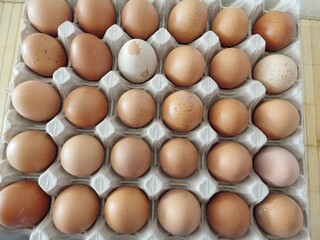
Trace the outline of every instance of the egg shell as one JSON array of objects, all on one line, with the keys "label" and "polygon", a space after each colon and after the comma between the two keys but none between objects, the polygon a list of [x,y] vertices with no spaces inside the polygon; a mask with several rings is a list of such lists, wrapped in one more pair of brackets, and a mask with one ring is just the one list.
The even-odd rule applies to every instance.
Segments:
[{"label": "egg shell", "polygon": [[8,228],[12,229],[16,229],[31,228],[38,224],[46,215],[50,208],[51,199],[39,186],[36,182],[30,181],[19,181],[11,184],[7,186],[0,191],[0,224]]},{"label": "egg shell", "polygon": [[143,40],[139,39],[131,39],[124,44],[121,48],[119,52],[118,58],[118,62],[119,70],[124,77],[129,81],[135,83],[140,83],[144,82],[148,80],[155,74],[157,67],[157,56],[155,51],[151,45],[147,42]]},{"label": "egg shell", "polygon": [[21,44],[21,55],[24,61],[28,67],[36,73],[42,76],[47,77],[51,77],[55,71],[61,67],[67,66],[67,56],[65,51],[61,44],[54,38],[49,35],[42,33],[33,33],[26,37]]},{"label": "egg shell", "polygon": [[29,80],[31,81],[26,81],[20,84],[13,90],[12,97],[12,103],[15,108],[19,114],[28,119],[34,121],[46,121],[52,119],[60,111],[62,103],[61,98],[58,91],[51,85],[47,83],[37,80]]},{"label": "egg shell", "polygon": [[57,229],[63,233],[70,234],[76,234],[81,233],[89,229],[94,223],[98,217],[99,213],[100,205],[99,199],[96,193],[89,186],[80,184],[75,184],[65,189],[58,195],[53,204],[52,211],[52,218],[53,222]]},{"label": "egg shell", "polygon": [[29,0],[27,11],[28,18],[32,24],[39,32],[48,34],[55,38],[58,34],[58,28],[63,22],[68,21],[73,21],[73,15],[71,9],[66,0],[58,0],[54,1],[48,0]]},{"label": "egg shell", "polygon": [[133,38],[137,38],[145,40],[149,38],[158,29],[159,19],[157,11],[153,4],[146,0],[129,0],[125,5],[122,11],[121,18],[121,24],[123,29],[127,33]]}]

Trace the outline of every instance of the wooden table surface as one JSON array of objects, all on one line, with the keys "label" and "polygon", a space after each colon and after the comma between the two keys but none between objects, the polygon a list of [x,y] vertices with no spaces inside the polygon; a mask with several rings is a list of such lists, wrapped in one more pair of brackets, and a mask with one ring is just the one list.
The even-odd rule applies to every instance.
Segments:
[{"label": "wooden table surface", "polygon": [[[301,19],[300,23],[302,40],[302,62],[304,89],[305,130],[306,156],[307,162],[307,166],[309,178],[309,192],[311,231],[312,240],[320,240],[320,228],[319,224],[320,218],[320,166],[319,162],[320,158],[320,71],[320,21],[307,19]],[[13,66],[16,62],[18,52],[19,40],[19,27],[20,21],[23,11],[23,0],[2,0],[0,3],[0,135],[1,135],[3,116],[8,90],[8,84],[10,80]]]}]

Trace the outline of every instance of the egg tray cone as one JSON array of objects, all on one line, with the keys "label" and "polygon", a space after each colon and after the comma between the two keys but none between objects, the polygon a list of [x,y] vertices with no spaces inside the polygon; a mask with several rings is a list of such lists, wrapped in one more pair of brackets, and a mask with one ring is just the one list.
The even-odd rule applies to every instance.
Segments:
[{"label": "egg tray cone", "polygon": [[[124,43],[131,39],[121,28],[119,15],[127,0],[112,0],[117,16],[117,23],[109,28],[102,39],[110,48],[113,56],[113,69],[97,82],[88,82],[77,75],[69,62],[67,67],[60,68],[54,73],[52,78],[44,78],[32,72],[20,58],[13,70],[13,77],[10,85],[11,89],[23,82],[32,79],[39,79],[54,85],[59,92],[63,101],[71,91],[81,86],[91,86],[99,89],[107,96],[109,103],[109,114],[95,127],[87,129],[80,129],[72,125],[66,118],[62,109],[51,121],[36,124],[20,116],[13,107],[9,95],[7,111],[2,138],[0,169],[0,184],[1,188],[13,182],[25,179],[32,179],[38,182],[42,189],[55,199],[61,190],[70,185],[77,183],[89,184],[100,196],[101,208],[99,217],[95,224],[85,233],[76,235],[64,235],[55,228],[50,213],[36,228],[13,231],[0,226],[0,232],[5,236],[13,236],[17,239],[27,236],[34,240],[57,239],[63,237],[70,239],[181,239],[168,234],[158,223],[156,213],[157,201],[163,193],[172,188],[181,188],[189,190],[197,197],[201,204],[202,212],[201,225],[185,239],[220,239],[216,233],[210,228],[206,220],[206,203],[218,191],[229,191],[237,193],[250,205],[252,222],[250,229],[242,239],[277,239],[267,235],[257,225],[254,219],[253,209],[256,204],[262,201],[269,192],[282,192],[292,197],[298,202],[304,213],[304,227],[293,239],[310,239],[308,216],[306,160],[304,154],[303,110],[300,47],[299,33],[291,44],[279,52],[292,58],[299,67],[299,78],[290,89],[279,95],[267,95],[264,86],[250,76],[241,86],[231,90],[221,90],[209,75],[209,63],[213,56],[222,49],[217,36],[209,28],[212,19],[221,8],[232,6],[241,7],[248,15],[250,19],[248,35],[244,41],[235,47],[241,49],[249,56],[253,67],[258,60],[271,53],[265,51],[265,41],[258,35],[252,35],[252,25],[258,17],[266,11],[275,10],[285,11],[295,18],[298,25],[300,1],[286,1],[259,0],[203,0],[208,9],[208,21],[205,33],[190,44],[202,53],[207,63],[205,74],[200,81],[191,87],[183,88],[190,90],[199,96],[205,107],[204,116],[198,128],[186,133],[180,133],[170,130],[161,120],[161,106],[165,98],[171,93],[182,88],[173,85],[163,74],[163,63],[166,56],[171,50],[180,45],[170,34],[166,28],[167,18],[172,8],[178,3],[174,0],[151,1],[159,13],[159,29],[147,40],[157,53],[158,65],[155,75],[145,83],[135,84],[129,82],[120,74],[117,62],[117,57],[120,49]],[[52,165],[46,170],[38,174],[24,174],[12,168],[6,159],[5,149],[9,141],[17,134],[28,129],[34,129],[47,132],[57,145],[60,152],[61,147],[69,138],[78,134],[89,134],[98,138],[104,144],[106,156],[103,165],[95,174],[85,178],[78,178],[70,175],[62,167],[58,156]],[[244,145],[253,157],[263,146],[270,145],[283,146],[292,152],[300,163],[300,175],[296,183],[287,188],[269,188],[253,170],[248,178],[238,184],[228,184],[215,180],[207,170],[206,161],[207,153],[214,144],[226,140],[232,140]],[[137,233],[130,235],[120,235],[112,231],[105,223],[103,212],[104,200],[112,190],[123,185],[132,185],[141,188],[149,198],[152,208],[148,223]],[[292,136],[279,140],[269,140],[252,122],[251,116],[255,108],[261,101],[272,98],[280,98],[288,100],[296,106],[300,113],[301,119],[298,130]],[[122,137],[134,135],[143,138],[151,147],[154,154],[150,170],[139,179],[123,179],[112,170],[108,156],[113,145]],[[200,159],[196,172],[188,178],[178,179],[169,178],[159,167],[158,153],[163,143],[173,137],[183,137],[193,142],[199,152]],[[208,118],[209,107],[216,101],[224,98],[236,98],[245,104],[250,114],[249,126],[243,133],[235,137],[220,137],[210,125]],[[123,93],[133,88],[146,90],[154,98],[157,108],[153,121],[143,128],[135,129],[129,128],[122,123],[116,113],[117,101]],[[65,22],[58,28],[58,38],[68,54],[72,39],[82,32],[77,23],[77,18],[72,22]],[[22,42],[26,36],[36,32],[25,13],[21,31]],[[74,8],[77,1],[69,0],[70,7]]]}]

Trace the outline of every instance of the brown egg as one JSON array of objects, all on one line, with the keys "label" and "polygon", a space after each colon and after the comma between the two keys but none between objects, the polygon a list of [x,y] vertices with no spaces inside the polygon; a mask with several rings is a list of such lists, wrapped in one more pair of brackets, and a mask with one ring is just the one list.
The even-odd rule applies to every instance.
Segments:
[{"label": "brown egg", "polygon": [[158,203],[157,210],[158,219],[162,227],[171,234],[181,236],[186,236],[193,232],[199,226],[201,219],[201,211],[200,204],[196,197],[190,192],[186,190],[182,189],[171,189],[162,196],[161,197]]},{"label": "brown egg", "polygon": [[199,160],[198,151],[194,145],[188,140],[183,138],[173,138],[165,143],[160,150],[159,155],[159,159],[160,165],[162,169],[165,173],[171,177],[176,178],[184,178],[190,176],[197,168]]},{"label": "brown egg", "polygon": [[259,105],[254,112],[253,117],[253,121],[256,126],[270,139],[278,139],[287,137],[296,131],[299,125],[300,120],[300,116],[298,111],[294,105],[287,100],[279,99],[271,99],[273,100],[266,101]]},{"label": "brown egg", "polygon": [[74,125],[81,128],[88,128],[96,126],[97,124],[105,118],[108,112],[108,100],[104,94],[100,90],[93,87],[85,86],[77,88],[70,93],[66,98],[64,102],[64,112],[67,119]]},{"label": "brown egg", "polygon": [[251,221],[250,209],[245,201],[241,197],[236,194],[229,192],[219,192],[213,196],[210,200],[207,205],[207,219],[210,226],[222,237],[236,239],[244,236],[250,227]]},{"label": "brown egg", "polygon": [[199,81],[204,74],[206,62],[203,56],[195,47],[187,46],[183,45],[172,50],[167,56],[164,63],[164,72],[167,78],[175,85],[183,87],[190,86],[194,84]]},{"label": "brown egg", "polygon": [[137,38],[145,40],[150,37],[154,33],[155,33],[158,28],[159,20],[157,11],[153,4],[147,0],[129,0],[125,5],[122,11],[121,18],[121,24],[124,31],[128,33],[132,38]]},{"label": "brown egg", "polygon": [[249,121],[249,113],[247,107],[240,101],[236,99],[228,98],[230,99],[221,99],[214,103],[211,107],[209,113],[209,121],[212,127],[220,134],[226,136],[234,136],[238,135],[244,131],[248,127]]},{"label": "brown egg", "polygon": [[40,32],[48,34],[55,37],[59,34],[57,33],[59,25],[66,21],[72,21],[73,17],[71,9],[66,0],[57,0],[53,1],[49,0],[29,0],[27,7],[27,12],[28,18],[34,27]]},{"label": "brown egg", "polygon": [[217,14],[213,20],[211,25],[211,29],[219,38],[221,45],[225,47],[231,47],[236,45],[243,41],[247,34],[249,29],[249,19],[245,11],[240,8],[232,7],[228,7],[230,8],[225,8]]},{"label": "brown egg", "polygon": [[83,176],[88,176],[92,174],[98,170],[102,164],[104,160],[104,148],[100,141],[93,136],[87,135],[81,134],[83,135],[77,135],[67,140],[62,147],[60,153],[60,159],[62,167],[69,173],[72,175],[80,177]]},{"label": "brown egg", "polygon": [[149,215],[151,208],[148,198],[143,191],[136,187],[130,186],[122,186],[115,190],[107,197],[104,208],[104,216],[107,223],[110,228],[116,232],[122,234],[130,234],[134,233],[138,231],[147,223]]},{"label": "brown egg", "polygon": [[6,151],[6,156],[8,161],[12,167],[22,172],[31,173],[41,172],[47,168],[52,164],[55,159],[57,151],[57,148],[54,142],[49,135],[41,131],[30,130],[18,134],[10,140],[7,146]]},{"label": "brown egg", "polygon": [[266,51],[276,51],[281,49],[289,45],[293,40],[296,35],[297,30],[296,25],[294,20],[291,16],[286,13],[278,11],[272,11],[266,13],[259,18],[254,24],[253,29],[253,34],[258,34],[263,37],[266,42]]},{"label": "brown egg", "polygon": [[169,15],[168,20],[168,30],[173,37],[180,43],[185,44],[189,43],[193,41],[199,37],[204,33],[207,22],[208,16],[206,5],[200,0],[185,0],[178,3],[172,10]]},{"label": "brown egg", "polygon": [[101,79],[105,74],[111,70],[112,66],[112,57],[111,52],[107,44],[93,34],[83,33],[76,36],[72,41],[70,47],[70,58],[72,66],[77,74],[81,77],[87,80],[92,81],[97,81]]},{"label": "brown egg", "polygon": [[296,234],[302,229],[303,225],[303,216],[302,211],[299,205],[290,197],[280,193],[270,193],[263,201],[256,206],[254,210],[255,218],[260,227],[266,232],[272,236],[280,238],[288,238],[292,237]]},{"label": "brown egg", "polygon": [[111,0],[94,0],[96,1],[88,0],[78,0],[75,9],[75,13],[80,26],[85,32],[92,34],[100,38],[102,38],[109,27],[116,23],[116,14],[113,6]]},{"label": "brown egg", "polygon": [[118,141],[114,146],[111,151],[110,156],[110,162],[113,169],[116,173],[123,177],[128,178],[137,178],[143,175],[150,167],[152,159],[152,153],[150,148],[148,144],[143,140],[139,138],[135,137],[125,137]]},{"label": "brown egg", "polygon": [[38,224],[45,217],[49,210],[50,206],[51,200],[50,196],[45,193],[36,182],[30,181],[20,181],[11,184],[7,186],[0,191],[0,224],[8,228],[13,229],[31,228]]},{"label": "brown egg", "polygon": [[224,182],[233,183],[238,183],[242,181],[247,178],[250,173],[252,169],[252,158],[250,154],[247,149],[240,144],[235,142],[221,142],[216,145],[209,151],[207,159],[207,163],[208,169],[213,176],[217,179]]},{"label": "brown egg", "polygon": [[60,111],[62,103],[61,102],[61,98],[57,90],[51,85],[41,81],[37,80],[31,80],[22,83],[17,86],[13,91],[12,96],[12,103],[17,112],[24,117],[30,120],[35,121],[46,121],[52,119]]},{"label": "brown egg", "polygon": [[98,217],[100,208],[100,203],[99,198],[95,191],[90,187],[86,185],[79,184],[75,184],[68,187],[59,193],[53,204],[52,211],[52,218],[53,222],[57,229],[66,234],[76,234],[81,233],[89,229],[95,222]]},{"label": "brown egg", "polygon": [[198,96],[192,92],[185,90],[181,90],[173,93],[168,96],[165,100],[162,107],[162,118],[164,122],[171,130],[179,132],[186,132],[191,130],[197,127],[200,123],[203,117],[204,111],[204,107],[202,102]]},{"label": "brown egg", "polygon": [[67,56],[64,49],[60,43],[54,38],[49,35],[41,33],[33,33],[26,37],[23,41],[21,45],[21,54],[24,61],[27,66],[36,73],[42,76],[47,77],[51,77],[56,70],[61,67],[65,67],[67,64]]},{"label": "brown egg", "polygon": [[150,94],[143,90],[139,89],[133,89],[124,93],[119,99],[117,105],[117,113],[121,121],[129,127],[134,128],[139,128],[145,126],[152,121],[156,110],[156,106],[154,100]]},{"label": "brown egg", "polygon": [[235,48],[226,48],[221,51],[216,55],[213,58],[210,63],[210,77],[217,83],[220,88],[227,89],[231,89],[240,86],[249,76],[251,69],[251,63],[249,58],[242,50]]}]

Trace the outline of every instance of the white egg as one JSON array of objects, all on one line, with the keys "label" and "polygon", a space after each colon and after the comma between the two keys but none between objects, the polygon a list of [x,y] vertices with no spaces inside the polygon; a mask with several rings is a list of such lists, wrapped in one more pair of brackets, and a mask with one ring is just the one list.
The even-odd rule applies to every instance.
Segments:
[{"label": "white egg", "polygon": [[154,74],[156,70],[157,66],[157,57],[156,53],[152,47],[149,43],[143,40],[139,39],[132,39],[125,43],[120,50],[118,57],[118,61],[119,69],[122,75],[129,81],[136,83],[141,83],[146,81],[150,79]]}]

